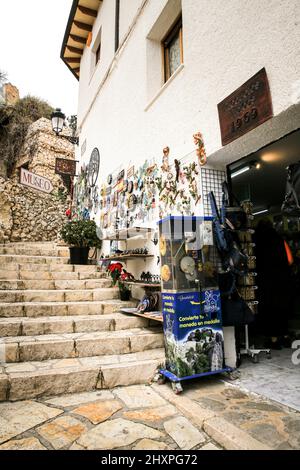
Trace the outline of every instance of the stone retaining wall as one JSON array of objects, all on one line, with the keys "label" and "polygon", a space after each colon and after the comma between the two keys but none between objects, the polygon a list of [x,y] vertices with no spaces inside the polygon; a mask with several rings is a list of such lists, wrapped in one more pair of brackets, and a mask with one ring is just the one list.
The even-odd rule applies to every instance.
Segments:
[{"label": "stone retaining wall", "polygon": [[[0,243],[11,241],[55,241],[62,226],[67,220],[65,212],[70,205],[70,199],[67,195],[67,190],[60,175],[55,174],[55,161],[57,157],[68,159],[74,159],[74,146],[66,140],[56,136],[53,132],[50,120],[42,118],[31,125],[23,148],[10,179],[6,179],[0,176]],[[29,171],[49,179],[54,188],[51,194],[46,194],[19,184],[20,169],[24,165]],[[68,134],[69,130],[65,129],[63,133]]]},{"label": "stone retaining wall", "polygon": [[70,204],[69,199],[65,202],[61,201],[56,194],[50,195],[39,192],[33,189],[27,188],[11,180],[5,180],[0,177],[0,243],[11,241],[53,241],[57,239],[58,233],[63,225],[67,220],[65,213]]}]

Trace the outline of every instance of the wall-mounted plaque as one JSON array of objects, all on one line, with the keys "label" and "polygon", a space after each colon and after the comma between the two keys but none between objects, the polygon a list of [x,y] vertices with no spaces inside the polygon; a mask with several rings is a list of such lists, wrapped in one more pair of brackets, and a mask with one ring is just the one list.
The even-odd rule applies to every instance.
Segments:
[{"label": "wall-mounted plaque", "polygon": [[46,178],[39,175],[37,175],[21,167],[20,172],[20,184],[42,192],[50,194],[52,192],[53,188],[51,181]]},{"label": "wall-mounted plaque", "polygon": [[75,176],[76,174],[76,165],[77,161],[68,159],[56,158],[55,171],[56,174],[65,175]]},{"label": "wall-mounted plaque", "polygon": [[263,68],[239,88],[220,103],[218,104],[218,108],[221,131],[222,139],[222,144],[226,145],[260,125],[272,117],[273,117],[273,110],[269,84],[265,68]]}]

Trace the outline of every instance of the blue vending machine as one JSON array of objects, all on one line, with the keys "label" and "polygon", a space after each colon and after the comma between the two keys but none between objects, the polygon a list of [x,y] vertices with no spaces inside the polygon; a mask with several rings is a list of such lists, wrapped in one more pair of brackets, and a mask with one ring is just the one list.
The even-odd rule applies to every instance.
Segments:
[{"label": "blue vending machine", "polygon": [[218,257],[213,238],[212,217],[204,217],[170,216],[159,221],[159,243],[161,263],[162,295],[162,306],[164,322],[164,334],[166,357],[166,369],[160,370],[161,380],[167,378],[172,382],[173,389],[177,394],[182,391],[181,381],[223,372],[232,372],[231,368],[225,366],[224,359],[224,341],[222,323],[220,292],[218,286]]}]

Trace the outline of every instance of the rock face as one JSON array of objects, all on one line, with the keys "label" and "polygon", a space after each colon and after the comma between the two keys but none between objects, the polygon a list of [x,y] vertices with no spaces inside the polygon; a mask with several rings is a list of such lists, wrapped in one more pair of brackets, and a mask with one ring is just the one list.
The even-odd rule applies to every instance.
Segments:
[{"label": "rock face", "polygon": [[[42,118],[30,126],[24,147],[11,178],[7,179],[0,177],[0,243],[11,241],[53,241],[57,239],[57,235],[66,220],[65,211],[70,205],[70,199],[61,176],[55,173],[55,161],[57,157],[68,159],[74,159],[74,147],[67,140],[57,137],[53,134],[50,120]],[[50,195],[24,186],[19,183],[20,167],[23,167],[36,174],[48,178],[51,182],[54,188]]]}]

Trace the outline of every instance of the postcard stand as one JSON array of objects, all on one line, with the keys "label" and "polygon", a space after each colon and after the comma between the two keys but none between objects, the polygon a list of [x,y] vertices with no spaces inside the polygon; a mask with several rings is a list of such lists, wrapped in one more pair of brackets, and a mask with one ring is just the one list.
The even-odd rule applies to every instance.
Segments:
[{"label": "postcard stand", "polygon": [[169,216],[159,222],[162,289],[162,305],[164,324],[164,335],[166,355],[166,368],[161,370],[158,382],[162,384],[167,378],[171,381],[174,392],[179,393],[183,390],[181,384],[184,380],[232,371],[232,368],[224,366],[224,341],[222,325],[220,296],[217,277],[217,253],[213,242],[212,217],[181,217]]}]

